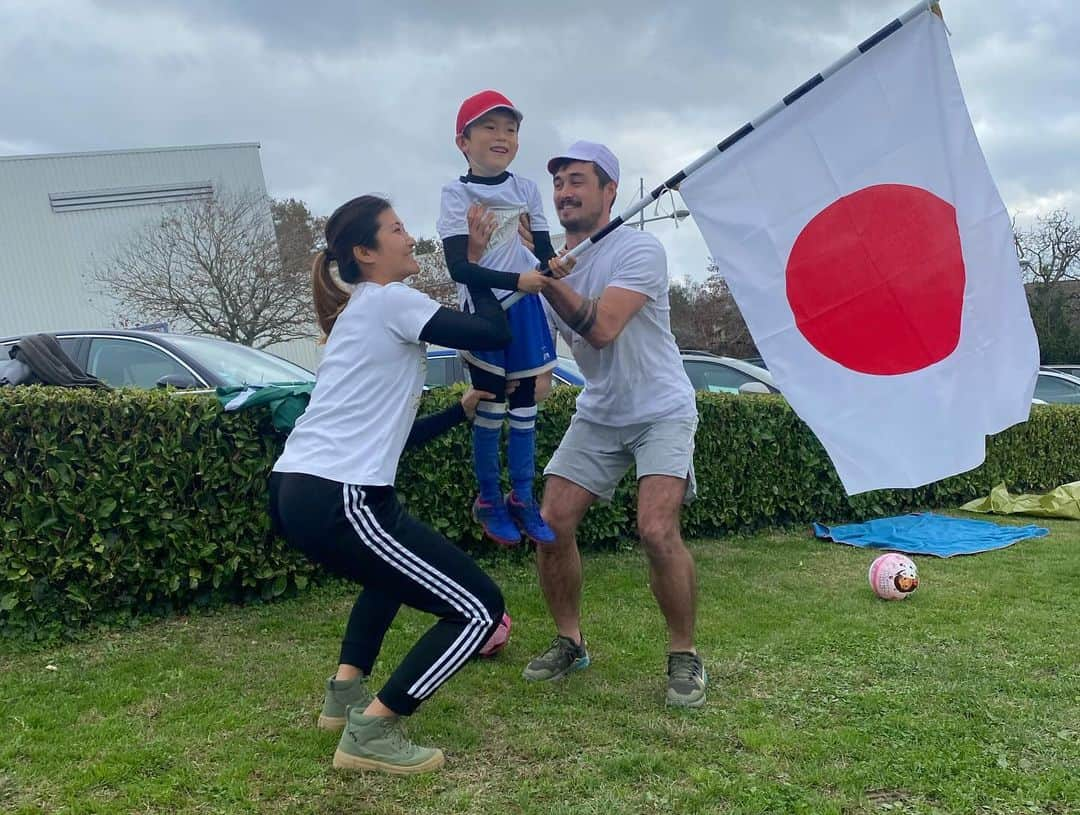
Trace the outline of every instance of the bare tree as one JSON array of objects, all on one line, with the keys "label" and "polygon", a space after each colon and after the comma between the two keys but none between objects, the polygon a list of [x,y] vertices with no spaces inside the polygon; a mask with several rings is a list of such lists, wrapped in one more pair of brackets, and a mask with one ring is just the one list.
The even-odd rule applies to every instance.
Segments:
[{"label": "bare tree", "polygon": [[422,237],[417,239],[415,254],[421,271],[411,279],[410,286],[423,292],[445,306],[455,308],[458,304],[457,285],[449,275],[441,243],[436,240]]},{"label": "bare tree", "polygon": [[269,202],[275,234],[281,257],[282,266],[292,274],[302,276],[310,274],[312,262],[315,254],[325,247],[325,225],[327,220],[326,216],[314,216],[304,202],[296,199],[289,198]]},{"label": "bare tree", "polygon": [[1015,246],[1022,271],[1027,282],[1046,284],[1080,279],[1080,226],[1074,222],[1068,211],[1060,209],[1036,218],[1034,224],[1028,230],[1017,230],[1013,218]]},{"label": "bare tree", "polygon": [[673,285],[669,292],[672,330],[680,347],[709,351],[739,357],[753,356],[758,352],[732,294],[723,277],[719,275],[717,264],[710,259],[707,269],[709,276],[702,283],[691,282]]},{"label": "bare tree", "polygon": [[295,254],[285,263],[277,242],[268,199],[261,195],[218,194],[211,198],[173,207],[119,248],[109,263],[91,272],[98,287],[114,299],[121,319],[128,323],[165,322],[199,334],[215,336],[255,347],[314,336],[310,267]]},{"label": "bare tree", "polygon": [[1059,209],[1036,218],[1032,226],[1025,230],[1017,230],[1013,220],[1015,245],[1024,279],[1031,316],[1038,337],[1041,362],[1046,363],[1060,363],[1080,359],[1080,254],[1080,228],[1066,210]]}]

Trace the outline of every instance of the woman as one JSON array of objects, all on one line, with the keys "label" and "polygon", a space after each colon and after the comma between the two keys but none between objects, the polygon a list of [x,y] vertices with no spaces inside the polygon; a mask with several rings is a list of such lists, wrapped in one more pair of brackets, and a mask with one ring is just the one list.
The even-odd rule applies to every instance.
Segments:
[{"label": "woman", "polygon": [[[291,546],[335,573],[360,582],[364,587],[350,614],[336,674],[328,680],[319,726],[325,729],[345,727],[334,757],[334,767],[414,773],[437,769],[445,761],[440,750],[411,743],[401,728],[400,718],[411,714],[482,647],[501,619],[505,605],[499,588],[463,551],[401,509],[393,486],[402,449],[422,443],[473,416],[477,402],[492,395],[470,390],[454,408],[415,421],[426,365],[425,342],[479,351],[504,347],[510,339],[506,316],[489,289],[476,288],[471,293],[478,308],[471,316],[446,308],[402,282],[420,269],[413,255],[414,243],[387,200],[369,195],[353,199],[336,210],[326,224],[327,250],[318,254],[312,268],[317,317],[327,342],[310,403],[292,432],[270,478],[270,510],[276,528]],[[402,603],[438,616],[436,622],[418,641],[374,698],[365,685],[386,632]],[[350,290],[341,287],[330,272],[332,263]]]}]

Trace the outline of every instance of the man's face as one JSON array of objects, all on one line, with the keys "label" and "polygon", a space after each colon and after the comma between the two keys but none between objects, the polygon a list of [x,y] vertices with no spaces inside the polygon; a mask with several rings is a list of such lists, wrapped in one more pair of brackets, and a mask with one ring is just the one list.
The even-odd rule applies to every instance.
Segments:
[{"label": "man's face", "polygon": [[602,188],[593,162],[574,161],[566,164],[555,173],[553,180],[555,209],[561,225],[570,233],[592,232],[606,220],[615,196],[616,185],[612,182]]}]

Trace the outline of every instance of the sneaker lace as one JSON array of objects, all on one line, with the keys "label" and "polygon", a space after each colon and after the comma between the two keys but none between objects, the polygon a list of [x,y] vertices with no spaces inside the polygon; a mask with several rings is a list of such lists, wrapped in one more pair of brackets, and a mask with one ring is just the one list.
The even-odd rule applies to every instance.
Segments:
[{"label": "sneaker lace", "polygon": [[556,636],[553,640],[551,645],[542,658],[546,661],[558,661],[566,655],[573,655],[576,649],[569,640],[560,636]]},{"label": "sneaker lace", "polygon": [[697,654],[677,653],[668,655],[668,674],[671,679],[683,681],[691,681],[700,674],[701,659]]},{"label": "sneaker lace", "polygon": [[384,727],[387,737],[394,749],[399,750],[405,750],[410,746],[410,742],[406,736],[400,720],[387,718]]}]

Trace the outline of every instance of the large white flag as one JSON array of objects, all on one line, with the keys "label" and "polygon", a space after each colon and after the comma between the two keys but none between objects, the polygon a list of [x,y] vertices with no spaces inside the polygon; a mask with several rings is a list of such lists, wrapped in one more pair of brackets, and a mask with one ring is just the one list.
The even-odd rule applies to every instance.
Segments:
[{"label": "large white flag", "polygon": [[966,109],[941,19],[927,10],[758,127],[683,182],[680,189],[738,303],[757,346],[790,404],[822,441],[849,495],[879,488],[915,487],[977,467],[985,458],[985,437],[1027,419],[1038,368],[1038,346],[1024,294],[1008,215],[987,168]]}]

